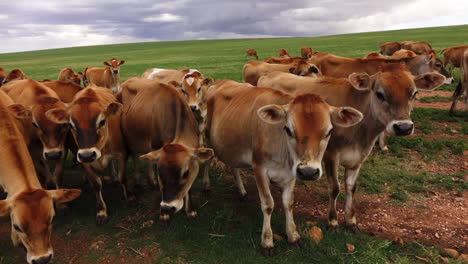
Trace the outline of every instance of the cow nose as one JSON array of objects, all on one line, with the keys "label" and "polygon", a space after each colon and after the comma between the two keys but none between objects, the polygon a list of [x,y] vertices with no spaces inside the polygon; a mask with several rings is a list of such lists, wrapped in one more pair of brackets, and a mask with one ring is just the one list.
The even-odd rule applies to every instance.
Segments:
[{"label": "cow nose", "polygon": [[191,110],[194,111],[194,112],[198,110],[198,106],[196,105],[190,105]]},{"label": "cow nose", "polygon": [[320,176],[320,169],[305,165],[301,165],[297,167],[297,174],[300,180],[317,180]]},{"label": "cow nose", "polygon": [[52,258],[52,254],[47,255],[49,256],[45,256],[35,259],[32,260],[32,264],[46,264],[50,262]]},{"label": "cow nose", "polygon": [[393,125],[394,130],[396,135],[399,136],[404,136],[409,135],[412,133],[414,125],[412,124],[414,123],[410,123],[404,122],[406,123],[397,123]]},{"label": "cow nose", "polygon": [[118,70],[113,70],[113,73],[116,74],[118,73]]},{"label": "cow nose", "polygon": [[61,158],[62,156],[62,151],[47,151],[49,152],[45,152],[44,155],[47,161],[48,160],[57,160]]},{"label": "cow nose", "polygon": [[94,150],[92,151],[79,151],[78,154],[78,160],[81,162],[92,162],[96,160],[97,154]]},{"label": "cow nose", "polygon": [[171,215],[175,213],[176,209],[176,207],[171,205],[161,205],[161,213]]}]

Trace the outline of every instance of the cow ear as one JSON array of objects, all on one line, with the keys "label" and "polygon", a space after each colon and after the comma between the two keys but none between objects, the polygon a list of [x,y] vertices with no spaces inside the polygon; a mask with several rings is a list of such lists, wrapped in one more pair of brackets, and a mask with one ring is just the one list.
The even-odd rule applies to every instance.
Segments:
[{"label": "cow ear", "polygon": [[333,124],[342,127],[348,127],[353,126],[360,122],[362,120],[363,116],[361,112],[351,107],[335,107],[331,106],[331,120]]},{"label": "cow ear", "polygon": [[199,160],[202,162],[206,161],[210,159],[214,156],[214,152],[213,149],[209,148],[199,148],[197,149],[196,149],[195,153]]},{"label": "cow ear", "polygon": [[161,151],[162,147],[161,149],[156,150],[140,156],[140,160],[146,161],[154,163],[158,163],[159,159],[160,159]]},{"label": "cow ear", "polygon": [[56,109],[51,109],[46,112],[46,117],[51,121],[58,124],[65,124],[69,122],[69,116],[68,112],[64,109],[60,108],[54,108]]},{"label": "cow ear", "polygon": [[289,71],[290,73],[294,73],[295,69],[294,67],[290,68]]},{"label": "cow ear", "polygon": [[107,66],[111,66],[108,61],[104,61],[103,64]]},{"label": "cow ear", "polygon": [[313,64],[309,67],[309,71],[310,73],[314,73],[318,74],[320,72],[317,66]]},{"label": "cow ear", "polygon": [[60,204],[69,202],[76,199],[77,198],[81,195],[81,190],[77,189],[59,189],[57,190],[49,190],[47,191],[56,204]]},{"label": "cow ear", "polygon": [[351,73],[348,78],[353,87],[359,90],[368,90],[370,87],[370,76],[366,73]]},{"label": "cow ear", "polygon": [[19,104],[13,104],[8,106],[8,109],[13,116],[18,119],[23,119],[27,118],[31,116],[31,110],[26,109],[23,105]]},{"label": "cow ear", "polygon": [[442,85],[446,80],[445,76],[442,75],[434,72],[435,73],[428,73],[417,76],[414,79],[417,89],[427,91],[431,91]]},{"label": "cow ear", "polygon": [[267,105],[262,107],[257,110],[257,114],[261,120],[262,120],[267,123],[272,124],[277,124],[281,123],[286,122],[286,112],[284,108],[282,106],[271,104],[272,105]]},{"label": "cow ear", "polygon": [[121,60],[119,63],[119,65],[121,65],[125,64],[125,60]]},{"label": "cow ear", "polygon": [[179,82],[175,81],[170,81],[168,84],[178,89],[182,88],[181,87],[181,84]]},{"label": "cow ear", "polygon": [[122,108],[122,104],[114,102],[111,102],[107,107],[105,111],[105,114],[106,116],[115,115],[119,114]]},{"label": "cow ear", "polygon": [[10,212],[10,202],[7,198],[6,200],[0,200],[0,217],[2,217],[6,215]]},{"label": "cow ear", "polygon": [[214,80],[211,78],[206,78],[202,81],[202,85],[208,86],[209,85],[214,83]]}]

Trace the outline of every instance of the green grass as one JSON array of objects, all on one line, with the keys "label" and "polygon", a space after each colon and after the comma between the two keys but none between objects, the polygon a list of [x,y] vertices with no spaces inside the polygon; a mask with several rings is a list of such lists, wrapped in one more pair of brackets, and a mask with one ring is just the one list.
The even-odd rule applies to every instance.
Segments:
[{"label": "green grass", "polygon": [[[266,260],[259,252],[262,217],[260,209],[254,198],[240,203],[233,182],[219,177],[221,172],[214,170],[213,175],[213,192],[209,199],[201,193],[201,184],[198,180],[194,187],[199,215],[195,220],[189,220],[180,212],[167,227],[157,221],[159,192],[146,192],[140,195],[138,206],[126,206],[122,201],[120,191],[106,184],[104,194],[109,210],[110,222],[98,228],[94,223],[95,207],[95,197],[87,191],[76,201],[71,204],[71,211],[67,216],[57,217],[53,233],[62,240],[58,246],[55,238],[56,257],[53,263],[68,263],[77,256],[80,263],[102,263],[105,256],[126,257],[130,263],[344,263],[416,263],[415,255],[425,256],[429,253],[434,256],[433,263],[437,263],[438,250],[410,242],[401,247],[389,241],[362,234],[354,235],[342,230],[335,234],[328,231],[323,222],[318,224],[324,231],[324,240],[317,245],[306,238],[305,248],[301,250],[290,246],[285,240],[276,242],[276,256]],[[315,50],[350,57],[362,57],[370,51],[378,51],[378,43],[386,41],[415,40],[429,41],[437,51],[449,46],[467,44],[468,26],[445,27],[353,34],[312,38],[253,39],[142,43],[72,48],[5,54],[0,54],[0,65],[8,70],[15,68],[22,68],[29,77],[37,79],[55,79],[62,68],[71,67],[78,71],[93,65],[98,66],[112,57],[126,60],[126,64],[122,66],[122,80],[141,75],[147,68],[195,68],[215,79],[227,78],[240,81],[245,49],[256,48],[261,58],[276,56],[279,48],[286,48],[292,55],[299,55],[300,46],[311,46]],[[459,155],[468,148],[465,139],[430,139],[422,137],[400,138],[390,137],[388,140],[392,155],[373,153],[362,169],[359,181],[361,190],[366,193],[388,193],[394,200],[403,204],[412,197],[433,188],[464,191],[468,188],[463,179],[463,172],[452,175],[431,174],[401,165],[407,162],[406,149],[412,149],[422,153],[426,159],[430,160],[437,156]],[[444,110],[416,108],[413,113],[413,119],[425,134],[431,134],[434,130],[434,122],[459,124],[463,133],[468,134],[468,114],[459,110],[453,118]],[[21,263],[25,260],[22,251],[11,248],[8,232],[0,240],[0,263]],[[66,183],[70,186],[79,186],[82,171],[68,167],[65,174]],[[280,210],[275,209],[272,222],[274,232],[284,236],[284,218]],[[296,222],[304,236],[308,228],[304,221],[316,219],[297,216]],[[104,246],[99,249],[89,249],[93,242],[104,240]],[[346,253],[345,243],[355,244],[356,253]],[[155,220],[154,226],[144,229],[140,228],[143,222]],[[152,254],[151,258],[140,258],[138,252],[148,252]],[[256,197],[255,183],[246,187]],[[0,221],[1,226],[7,226],[8,218]],[[456,83],[441,88],[453,90]],[[276,209],[282,203],[277,198]],[[307,203],[316,203],[320,201],[301,201]],[[324,185],[325,179],[317,184]],[[321,196],[328,197],[325,191]],[[64,247],[70,250],[61,251]]]},{"label": "green grass", "polygon": [[424,103],[442,102],[450,102],[453,100],[449,97],[445,97],[437,95],[435,96],[427,96],[420,99],[419,100]]}]

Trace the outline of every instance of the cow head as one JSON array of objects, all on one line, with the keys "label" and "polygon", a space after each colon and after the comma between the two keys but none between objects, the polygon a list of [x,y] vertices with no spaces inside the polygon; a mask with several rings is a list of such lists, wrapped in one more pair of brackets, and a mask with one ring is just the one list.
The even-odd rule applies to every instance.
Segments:
[{"label": "cow head", "polygon": [[193,112],[196,113],[200,112],[204,109],[206,89],[214,82],[212,78],[203,78],[199,72],[194,72],[194,73],[186,75],[183,80],[182,84],[180,88],[186,99],[188,104]]},{"label": "cow head", "polygon": [[79,74],[74,73],[70,78],[70,82],[71,81],[79,85],[81,85],[81,80],[83,79],[83,75],[82,72],[77,73]]},{"label": "cow head", "polygon": [[438,72],[446,77],[444,84],[449,84],[452,82],[453,78],[449,72],[445,68],[441,60],[435,53],[431,53],[431,54],[415,56],[407,59],[408,61],[408,66],[412,74],[416,76],[431,72]]},{"label": "cow head", "polygon": [[119,61],[115,58],[113,58],[109,61],[104,61],[103,64],[109,67],[114,77],[119,75],[120,71],[120,65],[122,65],[126,62],[123,60]]},{"label": "cow head", "polygon": [[27,78],[24,72],[20,69],[14,69],[9,72],[9,73],[3,81],[3,83],[12,82],[10,81],[19,80],[23,80]]},{"label": "cow head", "polygon": [[354,125],[361,121],[362,117],[361,113],[353,108],[347,107],[340,108],[331,106],[326,103],[318,96],[314,94],[306,94],[295,97],[288,105],[267,105],[258,109],[257,113],[260,119],[265,122],[282,128],[280,136],[286,138],[292,170],[292,174],[303,180],[318,180],[322,174],[321,162],[331,134],[334,125],[345,127]]},{"label": "cow head", "polygon": [[315,64],[311,64],[304,60],[300,60],[296,65],[296,66],[289,69],[289,72],[296,75],[301,76],[306,76],[315,77],[320,76],[322,75],[320,70]]},{"label": "cow head", "polygon": [[77,157],[78,161],[86,163],[96,161],[101,157],[103,149],[109,137],[109,119],[118,117],[121,111],[122,105],[116,102],[104,105],[99,101],[96,93],[92,88],[88,88],[82,91],[82,96],[73,101],[68,111],[61,109],[51,109],[46,114],[47,118],[56,123],[61,124],[69,124],[78,147]]},{"label": "cow head", "polygon": [[386,128],[386,131],[392,135],[400,136],[404,136],[412,134],[414,130],[414,125],[410,117],[412,109],[412,101],[414,100],[419,89],[424,90],[431,90],[436,88],[444,83],[445,77],[438,73],[426,73],[415,77],[409,72],[404,64],[396,63],[386,65],[380,72],[370,76],[365,73],[354,73],[349,76],[350,83],[358,90],[366,90],[371,92],[370,101],[370,111],[375,119]]},{"label": "cow head", "polygon": [[200,163],[212,158],[214,154],[212,149],[204,148],[192,148],[183,144],[173,143],[166,143],[163,147],[159,149],[140,156],[140,159],[157,164],[159,183],[162,195],[161,204],[161,220],[168,220],[171,214],[179,211],[184,206],[184,199],[198,174]]},{"label": "cow head", "polygon": [[27,262],[30,264],[46,264],[50,262],[53,256],[53,251],[50,240],[52,229],[52,223],[55,213],[54,204],[66,203],[75,199],[81,194],[81,191],[76,189],[70,189],[48,190],[38,189],[30,192],[22,192],[5,200],[0,200],[0,216],[9,215],[11,220],[11,237],[12,241],[15,246],[21,245],[25,248],[27,256]]}]

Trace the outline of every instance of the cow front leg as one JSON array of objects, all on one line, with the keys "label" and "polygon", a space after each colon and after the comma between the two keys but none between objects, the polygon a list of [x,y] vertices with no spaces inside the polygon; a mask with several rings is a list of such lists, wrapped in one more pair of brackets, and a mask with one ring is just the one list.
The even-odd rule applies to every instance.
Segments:
[{"label": "cow front leg", "polygon": [[143,186],[141,182],[141,172],[140,172],[138,164],[139,160],[137,156],[138,155],[132,154],[131,153],[131,157],[133,162],[134,172],[134,176],[136,184],[137,185]]},{"label": "cow front leg", "polygon": [[97,175],[93,169],[90,164],[85,163],[81,163],[86,172],[85,174],[95,193],[96,197],[96,207],[97,211],[96,218],[96,223],[99,225],[105,224],[108,220],[107,209],[106,203],[104,201],[102,194],[102,181],[99,175]]},{"label": "cow front leg", "polygon": [[204,168],[202,181],[203,189],[206,192],[210,192],[211,188],[210,183],[209,170],[211,166],[212,160],[213,159],[210,159],[204,162]]},{"label": "cow front leg", "polygon": [[388,148],[385,142],[385,132],[381,132],[383,133],[379,134],[378,139],[378,143],[380,150],[384,152],[388,152],[389,149]]},{"label": "cow front leg", "polygon": [[261,207],[263,214],[263,223],[261,240],[262,254],[265,256],[269,257],[273,255],[273,249],[274,245],[273,238],[273,233],[271,227],[271,217],[274,207],[274,201],[271,192],[269,184],[269,180],[267,176],[263,167],[254,165],[254,169],[255,177],[261,203]]},{"label": "cow front leg", "polygon": [[325,167],[328,185],[329,199],[329,204],[328,223],[332,229],[332,231],[336,231],[339,225],[338,223],[336,205],[336,201],[340,191],[340,187],[338,179],[338,162],[335,158],[325,161]]},{"label": "cow front leg", "polygon": [[150,162],[148,162],[147,165],[147,171],[149,184],[152,189],[156,189],[157,185],[156,175],[157,171],[156,173],[154,169],[154,164]]},{"label": "cow front leg", "polygon": [[356,219],[355,215],[354,204],[354,196],[357,186],[357,179],[359,175],[360,165],[355,168],[346,168],[345,172],[346,190],[345,216],[346,225],[351,231],[356,232],[360,232]]},{"label": "cow front leg", "polygon": [[240,169],[236,168],[232,168],[232,172],[233,174],[237,185],[241,200],[244,200],[247,194],[247,193],[244,186],[240,173]]},{"label": "cow front leg", "polygon": [[197,216],[197,212],[194,208],[194,206],[192,200],[192,194],[191,190],[189,190],[184,198],[184,202],[185,208],[186,213],[189,218],[194,218]]},{"label": "cow front leg", "polygon": [[300,235],[297,230],[296,223],[295,225],[293,214],[294,198],[294,194],[295,178],[282,187],[282,201],[284,209],[286,221],[286,235],[287,233],[289,243],[298,245],[298,246],[302,247],[302,243]]}]

